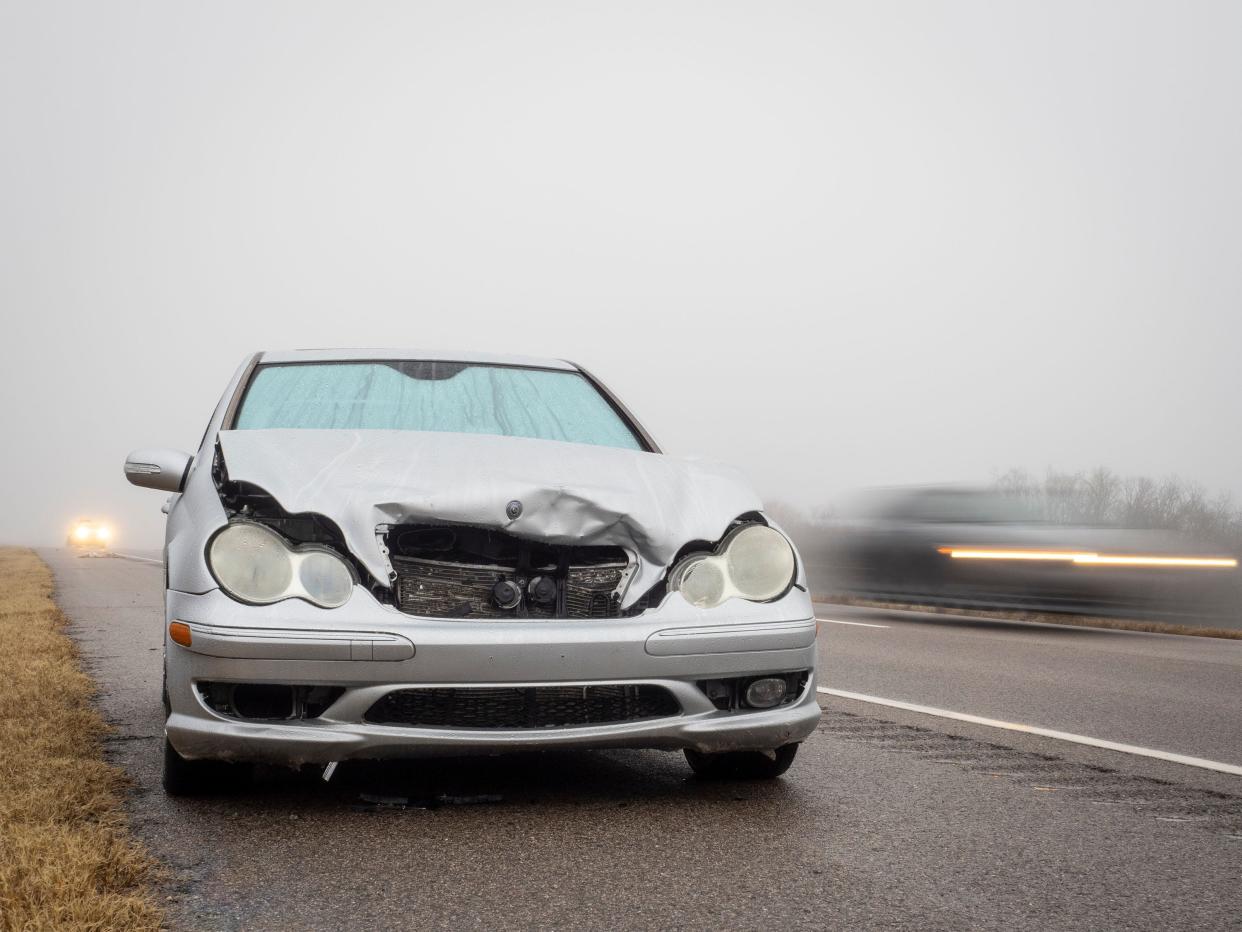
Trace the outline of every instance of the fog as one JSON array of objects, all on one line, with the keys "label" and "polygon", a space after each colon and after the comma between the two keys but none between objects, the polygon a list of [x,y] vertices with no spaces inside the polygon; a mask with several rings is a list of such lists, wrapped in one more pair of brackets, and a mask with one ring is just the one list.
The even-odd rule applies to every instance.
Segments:
[{"label": "fog", "polygon": [[1128,474],[1178,475],[1242,496],[1242,433],[1237,426],[1242,283],[1241,5],[1135,2],[1084,4],[910,3],[345,4],[7,3],[0,6],[0,293],[2,542],[59,543],[75,515],[108,516],[128,547],[159,545],[162,496],[127,486],[120,464],[134,446],[194,447],[233,369],[254,349],[336,346],[462,348],[570,358],[592,369],[623,398],[667,450],[740,465],[764,495],[812,508],[857,485],[987,479],[999,470],[1108,466]]}]

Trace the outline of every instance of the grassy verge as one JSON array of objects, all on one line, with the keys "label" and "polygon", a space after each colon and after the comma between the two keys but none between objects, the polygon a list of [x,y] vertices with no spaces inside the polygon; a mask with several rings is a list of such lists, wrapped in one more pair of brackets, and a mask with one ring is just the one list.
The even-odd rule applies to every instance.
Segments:
[{"label": "grassy verge", "polygon": [[102,760],[102,739],[107,727],[90,703],[94,684],[79,668],[75,645],[63,632],[65,620],[52,601],[52,576],[46,565],[28,550],[0,547],[0,929],[13,932],[49,929],[104,930],[159,929],[162,919],[148,888],[155,865],[128,833],[121,805],[124,776]]},{"label": "grassy verge", "polygon": [[986,610],[872,600],[849,597],[820,595],[815,597],[815,602],[920,612],[924,613],[973,617],[1000,620],[1036,622],[1051,624],[1218,638],[1242,640],[1242,630],[1227,629],[1150,621],[1027,611]]}]

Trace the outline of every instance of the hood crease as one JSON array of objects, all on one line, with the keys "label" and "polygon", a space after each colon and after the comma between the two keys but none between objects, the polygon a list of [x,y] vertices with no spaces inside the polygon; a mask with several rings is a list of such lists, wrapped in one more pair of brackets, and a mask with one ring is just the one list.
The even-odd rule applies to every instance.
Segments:
[{"label": "hood crease", "polygon": [[[737,471],[722,465],[633,450],[526,438],[412,431],[268,429],[219,431],[220,447],[229,479],[258,485],[291,514],[312,512],[336,522],[350,551],[380,583],[389,584],[392,568],[376,535],[379,526],[409,523],[462,524],[498,530],[526,539],[567,546],[619,546],[632,554],[636,565],[621,606],[627,609],[657,582],[683,545],[695,540],[719,541],[733,520],[746,513],[762,511],[762,503]],[[514,499],[522,503],[521,515],[510,520],[505,508]]]}]

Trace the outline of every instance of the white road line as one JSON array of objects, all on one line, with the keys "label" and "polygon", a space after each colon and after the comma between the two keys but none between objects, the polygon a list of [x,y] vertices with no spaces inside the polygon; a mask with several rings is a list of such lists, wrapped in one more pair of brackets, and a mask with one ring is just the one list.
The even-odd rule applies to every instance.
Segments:
[{"label": "white road line", "polygon": [[152,559],[134,555],[117,552],[113,552],[114,556],[132,561],[163,566],[163,559]]},{"label": "white road line", "polygon": [[858,626],[872,628],[889,628],[889,625],[883,625],[857,622],[822,618],[816,618],[816,621],[824,623],[831,623],[845,625]]},{"label": "white road line", "polygon": [[1242,775],[1242,767],[1215,761],[1074,734],[1045,728],[998,720],[911,703],[829,688],[817,687],[819,693],[902,709],[908,711],[997,728],[1011,730],[1130,754],[1158,759],[1195,767],[1236,775]]}]

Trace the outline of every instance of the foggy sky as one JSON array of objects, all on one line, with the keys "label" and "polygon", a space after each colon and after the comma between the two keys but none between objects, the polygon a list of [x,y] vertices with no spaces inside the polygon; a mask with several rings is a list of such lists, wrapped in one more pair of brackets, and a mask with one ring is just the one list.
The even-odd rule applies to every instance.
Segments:
[{"label": "foggy sky", "polygon": [[194,447],[231,372],[254,349],[335,346],[462,348],[571,358],[591,368],[624,399],[668,451],[725,460],[743,468],[766,497],[815,506],[856,485],[989,478],[995,469],[1110,466],[1125,473],[1178,474],[1242,496],[1242,433],[1237,426],[1242,284],[1242,6],[1235,3],[364,3],[2,3],[0,7],[0,304],[1,541],[59,543],[75,515],[111,516],[127,546],[156,546],[162,538],[161,494],[127,486],[120,464],[134,446]]}]

